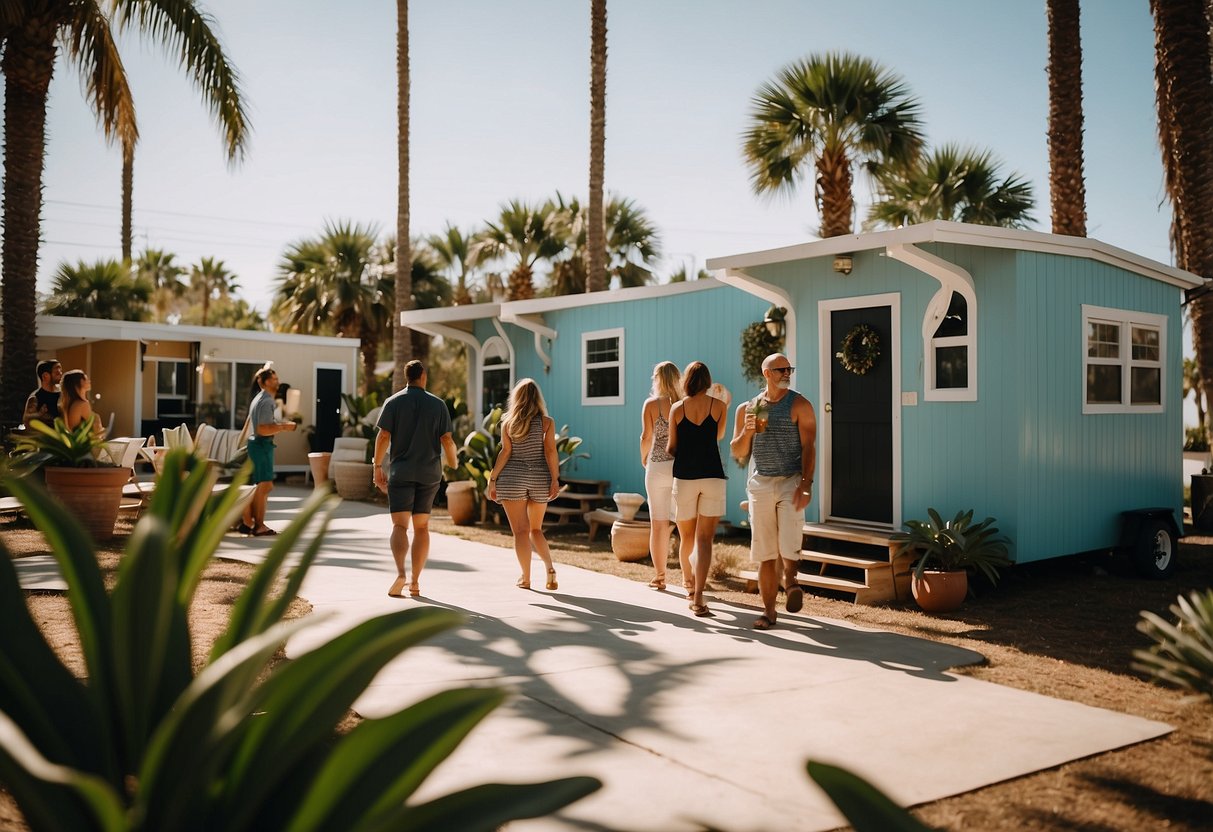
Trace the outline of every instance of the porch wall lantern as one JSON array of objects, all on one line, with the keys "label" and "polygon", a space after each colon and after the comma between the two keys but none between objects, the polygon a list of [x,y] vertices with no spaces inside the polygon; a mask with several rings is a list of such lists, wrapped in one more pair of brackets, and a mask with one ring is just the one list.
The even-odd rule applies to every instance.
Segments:
[{"label": "porch wall lantern", "polygon": [[845,275],[849,275],[853,269],[853,259],[851,254],[839,254],[834,256],[833,263],[833,271]]},{"label": "porch wall lantern", "polygon": [[782,338],[786,329],[784,318],[784,310],[773,307],[767,311],[763,321],[764,325],[768,334],[774,338]]}]

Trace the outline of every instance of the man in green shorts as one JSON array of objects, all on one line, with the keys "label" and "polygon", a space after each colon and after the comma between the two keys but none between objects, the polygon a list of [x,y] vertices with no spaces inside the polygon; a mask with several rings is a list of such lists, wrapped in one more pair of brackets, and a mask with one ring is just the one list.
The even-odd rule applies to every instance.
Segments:
[{"label": "man in green shorts", "polygon": [[260,390],[250,405],[249,414],[250,425],[247,447],[249,459],[254,467],[250,482],[255,485],[253,496],[245,508],[239,532],[256,536],[276,535],[276,531],[265,524],[269,492],[273,489],[274,473],[274,443],[272,437],[279,432],[296,430],[296,425],[293,421],[277,422],[275,418],[275,396],[279,387],[279,378],[271,367],[264,367],[256,373],[255,378]]}]

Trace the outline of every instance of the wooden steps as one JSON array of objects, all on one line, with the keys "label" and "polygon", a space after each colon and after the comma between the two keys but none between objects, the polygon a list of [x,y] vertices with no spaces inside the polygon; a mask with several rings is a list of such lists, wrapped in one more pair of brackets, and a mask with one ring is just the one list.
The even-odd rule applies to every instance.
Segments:
[{"label": "wooden steps", "polygon": [[[890,543],[891,531],[832,523],[806,523],[804,527],[798,579],[800,586],[853,594],[856,604],[872,604],[890,600],[905,599],[909,597],[911,555],[895,555],[895,545]],[[747,591],[757,591],[757,572],[742,572]]]}]

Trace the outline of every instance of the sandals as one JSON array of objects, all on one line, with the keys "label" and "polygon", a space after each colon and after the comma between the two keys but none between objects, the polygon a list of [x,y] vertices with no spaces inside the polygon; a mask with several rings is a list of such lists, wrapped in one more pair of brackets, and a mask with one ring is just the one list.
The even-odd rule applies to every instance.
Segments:
[{"label": "sandals", "polygon": [[775,617],[764,614],[758,617],[752,624],[752,628],[756,630],[763,631],[769,630],[776,625],[776,621]]},{"label": "sandals", "polygon": [[417,581],[414,581],[409,584],[409,595],[412,597],[416,597],[420,596],[419,585]]},{"label": "sandals", "polygon": [[240,534],[247,536],[251,536],[254,532],[254,528],[245,524],[241,520],[235,528],[235,531]]},{"label": "sandals", "polygon": [[556,571],[553,567],[547,570],[547,580],[545,586],[545,590],[554,591],[558,589],[558,584],[556,576]]},{"label": "sandals", "polygon": [[529,590],[531,587],[529,579],[524,578],[520,577],[516,583],[516,587],[522,589]]},{"label": "sandals", "polygon": [[271,536],[275,536],[279,533],[270,527],[264,525],[250,533],[254,537]]},{"label": "sandals", "polygon": [[706,604],[696,604],[692,602],[688,607],[695,617],[714,617],[714,613],[710,610]]},{"label": "sandals", "polygon": [[790,613],[797,613],[803,608],[804,594],[803,589],[798,585],[794,585],[787,589],[786,610]]},{"label": "sandals", "polygon": [[648,586],[658,591],[664,591],[666,588],[666,581],[664,576],[658,576],[649,582]]}]

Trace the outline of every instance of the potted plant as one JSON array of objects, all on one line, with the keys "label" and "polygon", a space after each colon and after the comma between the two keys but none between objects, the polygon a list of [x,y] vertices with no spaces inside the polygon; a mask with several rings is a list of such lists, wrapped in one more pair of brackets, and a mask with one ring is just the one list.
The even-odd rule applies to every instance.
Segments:
[{"label": "potted plant", "polygon": [[935,509],[928,509],[929,521],[910,520],[903,524],[907,531],[894,533],[890,541],[899,544],[898,554],[908,552],[918,557],[912,572],[911,588],[913,596],[923,610],[930,612],[948,612],[958,608],[968,594],[968,571],[978,571],[996,583],[999,568],[1011,564],[1008,554],[1008,539],[1000,536],[993,517],[976,524],[972,523],[973,511],[959,512],[952,520],[945,522]]},{"label": "potted plant", "polygon": [[123,490],[133,473],[130,468],[122,468],[99,458],[105,440],[94,430],[95,414],[73,429],[68,429],[62,418],[56,418],[52,426],[32,419],[27,432],[15,437],[15,459],[18,470],[25,474],[37,469],[43,469],[47,490],[69,508],[94,539],[101,540],[112,538]]}]

